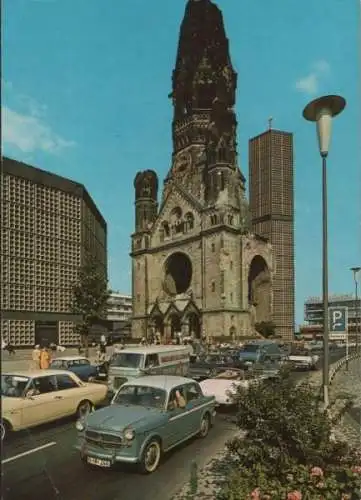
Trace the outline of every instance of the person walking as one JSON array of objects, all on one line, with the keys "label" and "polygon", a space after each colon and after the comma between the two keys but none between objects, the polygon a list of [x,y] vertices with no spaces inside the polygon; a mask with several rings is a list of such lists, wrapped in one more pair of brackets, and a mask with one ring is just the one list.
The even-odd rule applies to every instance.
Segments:
[{"label": "person walking", "polygon": [[41,350],[40,355],[40,369],[48,369],[50,365],[51,357],[49,352],[47,348],[45,347],[44,346]]},{"label": "person walking", "polygon": [[41,355],[40,346],[36,344],[32,352],[32,359],[30,365],[30,370],[35,370],[40,368],[40,353]]}]

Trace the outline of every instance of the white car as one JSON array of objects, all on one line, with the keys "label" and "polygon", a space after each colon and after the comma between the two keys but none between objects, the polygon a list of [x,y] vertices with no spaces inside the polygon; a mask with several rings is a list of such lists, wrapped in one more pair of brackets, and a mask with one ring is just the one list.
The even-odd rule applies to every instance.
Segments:
[{"label": "white car", "polygon": [[204,395],[209,396],[214,396],[218,405],[226,405],[228,406],[233,404],[233,397],[237,392],[238,387],[242,387],[247,389],[250,385],[272,378],[277,377],[277,370],[270,370],[258,373],[259,374],[234,368],[232,368],[224,371],[213,378],[204,380],[200,382],[200,386]]},{"label": "white car", "polygon": [[50,422],[65,417],[73,415],[83,416],[91,412],[94,407],[104,402],[107,392],[107,385],[83,382],[73,373],[66,370],[44,370],[9,372],[1,374],[2,417],[1,415],[1,439],[4,440],[10,431],[18,431]]},{"label": "white car", "polygon": [[219,373],[216,377],[204,380],[200,382],[200,386],[204,395],[209,396],[214,396],[218,405],[233,405],[233,400],[232,395],[236,394],[238,386],[242,386],[246,388],[249,387],[251,380],[245,378],[245,372],[238,369],[227,369],[225,372]]},{"label": "white car", "polygon": [[288,357],[288,361],[290,362],[292,366],[299,369],[312,370],[316,370],[317,368],[317,364],[320,358],[318,355],[313,354],[299,353],[300,354],[295,353],[294,354],[290,354]]}]

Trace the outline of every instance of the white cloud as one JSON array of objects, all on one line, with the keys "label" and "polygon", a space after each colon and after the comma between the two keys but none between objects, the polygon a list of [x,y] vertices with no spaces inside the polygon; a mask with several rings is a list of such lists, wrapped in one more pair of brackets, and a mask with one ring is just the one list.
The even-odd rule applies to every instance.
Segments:
[{"label": "white cloud", "polygon": [[37,150],[41,150],[50,153],[56,153],[64,148],[73,146],[74,142],[66,140],[55,133],[37,113],[35,109],[31,109],[30,105],[30,114],[21,114],[7,107],[2,107],[2,120],[3,124],[2,131],[2,139],[4,143],[15,147],[25,153],[31,153]]},{"label": "white cloud", "polygon": [[320,84],[323,78],[327,77],[330,72],[330,66],[328,62],[324,60],[320,60],[313,63],[310,72],[306,75],[298,79],[295,84],[295,88],[297,91],[312,95],[316,94],[318,92]]}]

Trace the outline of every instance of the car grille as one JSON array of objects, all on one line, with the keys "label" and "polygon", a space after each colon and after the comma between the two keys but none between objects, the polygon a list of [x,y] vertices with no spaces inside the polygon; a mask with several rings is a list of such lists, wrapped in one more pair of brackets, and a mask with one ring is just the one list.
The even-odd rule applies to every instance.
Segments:
[{"label": "car grille", "polygon": [[113,384],[115,389],[117,389],[122,386],[126,381],[127,383],[127,378],[123,377],[116,377],[114,378],[114,382]]},{"label": "car grille", "polygon": [[86,442],[92,445],[106,449],[111,448],[119,448],[122,444],[122,437],[120,436],[93,431],[86,431],[85,436]]}]

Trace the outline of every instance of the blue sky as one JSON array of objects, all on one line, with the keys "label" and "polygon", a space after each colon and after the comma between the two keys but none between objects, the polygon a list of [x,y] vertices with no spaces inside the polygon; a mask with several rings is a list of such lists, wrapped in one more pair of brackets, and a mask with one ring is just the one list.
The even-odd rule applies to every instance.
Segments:
[{"label": "blue sky", "polygon": [[[133,229],[133,179],[137,170],[151,168],[164,177],[170,165],[172,106],[167,96],[171,88],[171,72],[174,67],[179,28],[186,4],[184,0],[4,0],[3,65],[3,150],[6,155],[84,183],[108,222],[110,286],[114,289],[130,292],[129,236]],[[240,165],[244,175],[248,175],[248,139],[264,131],[269,116],[274,117],[274,127],[293,132],[295,141],[296,241],[296,322],[302,322],[304,298],[321,293],[321,172],[314,125],[304,121],[301,116],[304,105],[312,98],[325,93],[341,93],[347,100],[347,109],[334,121],[334,132],[328,164],[329,180],[329,254],[330,292],[345,293],[353,291],[350,265],[361,265],[361,209],[360,132],[360,92],[359,55],[360,0],[220,0],[216,2],[223,11],[234,66],[238,74],[237,104]]]}]

